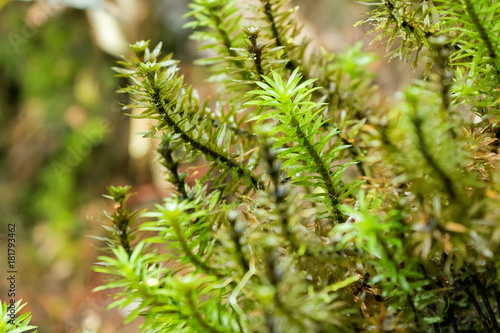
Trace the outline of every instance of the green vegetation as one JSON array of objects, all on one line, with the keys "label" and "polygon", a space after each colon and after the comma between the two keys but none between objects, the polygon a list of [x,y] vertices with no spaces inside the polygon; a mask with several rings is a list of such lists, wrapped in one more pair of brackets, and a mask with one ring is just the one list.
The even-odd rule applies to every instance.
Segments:
[{"label": "green vegetation", "polygon": [[[259,0],[244,11],[232,0],[193,0],[189,15],[193,20],[186,25],[196,29],[192,36],[215,54],[198,62],[208,67],[219,88],[216,100],[201,101],[195,89],[185,82],[172,55],[161,57],[161,44],[153,48],[144,40],[132,46],[135,56],[119,62],[118,75],[128,78],[130,85],[121,89],[133,100],[128,107],[144,109],[139,117],[154,120],[155,126],[144,136],[162,139],[157,153],[177,191],[147,213],[128,210],[129,187],[109,187],[109,196],[116,210],[108,215],[106,251],[94,269],[105,274],[109,281],[95,290],[111,289],[116,300],[110,307],[124,307],[138,301],[126,322],[143,315],[142,332],[499,332],[500,294],[498,268],[500,264],[500,179],[495,167],[498,157],[500,82],[500,2],[487,0],[429,1],[388,0],[367,2],[372,8],[365,21],[373,25],[376,38],[388,42],[389,56],[412,62],[415,69],[425,60],[424,78],[405,88],[395,106],[378,97],[373,75],[366,68],[374,57],[361,51],[359,45],[336,55],[318,49],[300,35],[302,28],[296,24],[296,11],[288,0]],[[191,186],[181,168],[202,156],[210,167]]]},{"label": "green vegetation", "polygon": [[22,299],[12,304],[2,303],[1,314],[0,328],[0,332],[18,333],[27,332],[31,332],[35,333],[37,332],[32,330],[36,327],[29,324],[31,317],[30,313],[25,313],[21,315],[18,315],[21,310],[26,306],[26,303],[21,305]]}]

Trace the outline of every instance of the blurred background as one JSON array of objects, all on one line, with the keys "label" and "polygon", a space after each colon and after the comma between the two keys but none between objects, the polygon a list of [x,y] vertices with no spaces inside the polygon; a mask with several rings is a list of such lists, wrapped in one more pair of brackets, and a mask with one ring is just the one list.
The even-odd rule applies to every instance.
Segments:
[{"label": "blurred background", "polygon": [[[17,223],[17,298],[28,302],[27,310],[33,313],[32,323],[39,326],[39,333],[81,332],[87,329],[97,332],[138,332],[139,320],[124,328],[123,321],[126,311],[104,311],[111,300],[105,292],[92,293],[92,289],[101,284],[101,276],[90,270],[100,252],[92,247],[97,241],[87,236],[101,234],[99,219],[104,221],[102,209],[112,210],[111,204],[101,196],[109,185],[132,185],[132,191],[139,193],[130,202],[137,208],[149,207],[168,192],[164,171],[155,163],[154,144],[137,134],[148,129],[148,122],[131,120],[122,113],[120,103],[127,103],[126,97],[114,92],[128,82],[116,77],[111,69],[121,54],[127,54],[129,44],[141,39],[150,39],[153,46],[162,40],[164,53],[173,53],[187,78],[199,90],[202,97],[212,93],[205,70],[191,64],[201,56],[195,43],[189,39],[190,31],[181,27],[188,21],[182,17],[188,10],[188,0],[80,0],[18,1],[0,0],[0,204],[1,220],[0,239],[2,251],[6,251],[7,223]],[[301,0],[293,3],[302,6],[301,17],[305,24],[305,34],[312,36],[330,52],[341,51],[361,40],[369,27],[352,27],[368,8],[351,0]],[[405,66],[394,60],[389,67],[386,60],[381,59],[372,66],[374,71],[384,74],[377,82],[389,94],[409,79],[408,74],[400,75]],[[7,300],[6,281],[2,278],[0,300]],[[384,55],[385,47],[365,47]],[[2,270],[6,271],[5,255],[1,254]]]}]

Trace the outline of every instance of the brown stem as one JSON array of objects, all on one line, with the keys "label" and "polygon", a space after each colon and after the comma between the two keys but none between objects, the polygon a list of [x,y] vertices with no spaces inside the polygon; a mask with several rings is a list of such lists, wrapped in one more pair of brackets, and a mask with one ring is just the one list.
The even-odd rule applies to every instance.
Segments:
[{"label": "brown stem", "polygon": [[262,55],[264,46],[258,43],[260,31],[260,30],[252,30],[254,31],[247,30],[247,37],[250,42],[247,46],[247,50],[256,70],[258,78],[260,81],[264,82],[263,77],[264,73],[262,61]]}]

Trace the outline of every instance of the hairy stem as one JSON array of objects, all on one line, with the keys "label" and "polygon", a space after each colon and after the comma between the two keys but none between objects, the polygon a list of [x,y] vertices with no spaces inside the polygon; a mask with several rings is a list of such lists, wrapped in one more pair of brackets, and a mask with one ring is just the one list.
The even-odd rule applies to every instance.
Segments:
[{"label": "hairy stem", "polygon": [[[276,18],[273,10],[272,5],[270,0],[261,0],[264,6],[264,12],[269,24],[271,29],[272,35],[276,42],[276,46],[283,46],[287,47],[287,45],[284,41],[280,33],[276,22]],[[288,58],[289,61],[285,65],[287,69],[293,72],[300,65],[298,62],[291,58],[285,52],[285,58]],[[307,79],[305,74],[302,80]]]},{"label": "hairy stem", "polygon": [[113,223],[118,231],[118,237],[120,245],[122,246],[130,258],[132,252],[130,242],[129,225],[131,222],[130,212],[127,210],[123,201],[121,201],[113,217]]},{"label": "hairy stem", "polygon": [[444,188],[452,201],[458,199],[453,183],[453,181],[439,165],[430,152],[425,144],[424,139],[422,128],[422,120],[418,117],[414,117],[414,123],[415,127],[418,138],[419,147],[422,154],[429,165],[437,174],[441,180],[443,184]]},{"label": "hairy stem", "polygon": [[181,128],[170,116],[167,112],[161,101],[159,91],[155,91],[154,95],[152,96],[152,100],[155,105],[157,112],[161,115],[168,126],[177,134],[178,134],[183,141],[190,144],[193,148],[201,152],[206,156],[210,156],[214,161],[218,161],[226,167],[235,170],[239,176],[243,176],[249,179],[253,187],[258,190],[264,188],[263,182],[258,179],[246,168],[240,163],[233,160],[227,156],[215,150],[207,145],[197,141],[190,136],[184,131]]},{"label": "hairy stem", "polygon": [[464,0],[466,7],[466,9],[481,38],[485,44],[492,62],[498,72],[500,72],[500,68],[499,63],[497,59],[498,56],[496,52],[492,42],[485,28],[482,24],[475,10],[473,3],[469,0]]},{"label": "hairy stem", "polygon": [[268,169],[268,173],[271,179],[273,186],[273,190],[270,194],[274,201],[280,222],[282,227],[282,231],[290,246],[295,253],[299,250],[300,246],[293,232],[289,222],[288,206],[286,200],[288,192],[284,185],[281,184],[280,179],[281,165],[276,157],[276,153],[269,146],[264,149]]},{"label": "hairy stem", "polygon": [[303,139],[303,143],[309,155],[313,158],[314,162],[318,169],[320,175],[326,188],[328,196],[331,202],[335,215],[339,215],[339,212],[336,206],[339,202],[334,186],[331,180],[330,173],[324,164],[321,158],[312,145],[305,134],[302,130],[296,118],[292,116],[292,125],[297,129],[296,131],[298,138]]},{"label": "hairy stem", "polygon": [[200,314],[194,301],[191,292],[189,292],[186,298],[187,298],[188,304],[193,315],[193,316],[199,324],[203,327],[204,331],[204,332],[217,333],[223,333],[220,331],[208,324]]},{"label": "hairy stem", "polygon": [[453,332],[456,333],[460,333],[457,322],[455,317],[453,304],[449,298],[445,298],[448,302],[448,309],[446,315],[446,321],[452,322],[451,323],[453,328]]},{"label": "hairy stem", "polygon": [[[275,288],[274,301],[274,305],[286,316],[289,321],[293,322],[295,326],[301,327],[303,330],[304,326],[303,323],[299,320],[297,318],[294,314],[295,311],[289,307],[284,303],[280,294],[280,287],[283,272],[279,271],[277,265],[279,261],[279,255],[276,249],[274,249],[268,254],[265,259],[267,266],[267,272],[268,278],[271,284]],[[306,314],[301,313],[299,314],[311,318]]]},{"label": "hairy stem", "polygon": [[186,191],[186,184],[184,178],[179,173],[178,167],[178,163],[173,157],[173,152],[170,148],[169,143],[165,138],[158,148],[158,151],[164,159],[163,165],[170,171],[170,176],[169,180],[174,184],[180,194],[180,200],[182,201],[188,198],[188,194]]},{"label": "hairy stem", "polygon": [[482,324],[486,331],[487,332],[491,332],[491,325],[489,321],[485,315],[484,314],[475,296],[467,285],[468,284],[467,280],[465,286],[464,290],[467,295],[469,299],[472,303],[478,314],[481,320]]},{"label": "hairy stem", "polygon": [[217,271],[212,267],[207,264],[203,261],[195,254],[191,250],[188,245],[181,228],[179,221],[175,219],[172,223],[172,227],[175,233],[181,249],[190,260],[195,266],[200,268],[204,271],[209,274],[218,275]]},{"label": "hairy stem", "polygon": [[247,37],[251,44],[247,46],[247,50],[252,61],[254,65],[255,71],[257,72],[258,78],[261,82],[264,82],[263,77],[264,73],[262,61],[262,54],[264,46],[258,44],[260,30],[253,31],[247,31]]},{"label": "hairy stem", "polygon": [[227,32],[223,27],[223,23],[219,14],[215,12],[214,8],[210,8],[209,12],[215,24],[217,31],[222,39],[224,45],[228,53],[231,57],[237,57],[237,53],[231,48],[233,47],[231,41]]},{"label": "hairy stem", "polygon": [[238,260],[244,271],[244,272],[248,272],[250,269],[249,263],[247,259],[245,257],[243,249],[241,245],[242,232],[237,228],[236,223],[236,219],[231,212],[228,215],[228,220],[231,227],[230,236],[235,246],[235,250]]},{"label": "hairy stem", "polygon": [[421,325],[418,316],[418,312],[414,304],[414,302],[411,296],[409,295],[407,295],[407,299],[408,303],[414,314],[414,320],[417,330],[417,331],[421,331]]},{"label": "hairy stem", "polygon": [[495,314],[492,307],[486,290],[483,284],[479,280],[477,276],[474,276],[473,279],[474,284],[476,285],[478,289],[484,304],[486,308],[490,318],[490,322],[492,323],[493,327],[496,330],[494,331],[498,333],[500,332],[500,328],[497,321],[495,317]]}]

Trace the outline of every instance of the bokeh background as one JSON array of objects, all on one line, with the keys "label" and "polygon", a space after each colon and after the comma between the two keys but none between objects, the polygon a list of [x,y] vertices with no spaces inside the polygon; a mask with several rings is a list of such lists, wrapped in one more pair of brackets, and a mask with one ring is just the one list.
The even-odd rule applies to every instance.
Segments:
[{"label": "bokeh background", "polygon": [[[117,94],[116,90],[128,82],[116,77],[111,69],[121,54],[127,54],[129,44],[141,39],[150,39],[152,45],[163,42],[164,53],[173,53],[175,58],[181,60],[182,71],[203,97],[213,93],[213,87],[206,82],[207,74],[204,69],[193,65],[193,61],[202,56],[195,42],[189,40],[190,31],[182,28],[187,21],[183,16],[188,10],[188,0],[80,0],[18,1],[0,0],[0,232],[2,277],[6,270],[6,232],[8,223],[17,223],[17,298],[28,302],[27,310],[33,313],[32,323],[39,326],[39,333],[76,332],[138,332],[139,320],[126,327],[122,323],[127,310],[104,311],[111,301],[106,292],[92,293],[92,289],[102,283],[101,276],[90,269],[100,252],[91,245],[100,245],[89,235],[99,235],[103,209],[112,210],[111,204],[102,197],[108,185],[131,185],[136,193],[131,202],[137,208],[149,207],[169,192],[164,172],[155,161],[154,144],[136,133],[148,129],[148,121],[131,120],[124,115],[120,103],[127,103],[126,96]],[[292,2],[302,8],[300,19],[305,25],[304,34],[314,37],[317,43],[332,52],[340,52],[364,39],[366,49],[383,55],[386,47],[379,45],[368,46],[369,38],[362,37],[369,27],[352,27],[369,8],[352,0],[303,0]],[[397,60],[389,63],[382,57],[370,67],[379,74],[376,82],[387,96],[412,78],[411,71]],[[7,300],[6,281],[2,278],[0,299]]]}]

